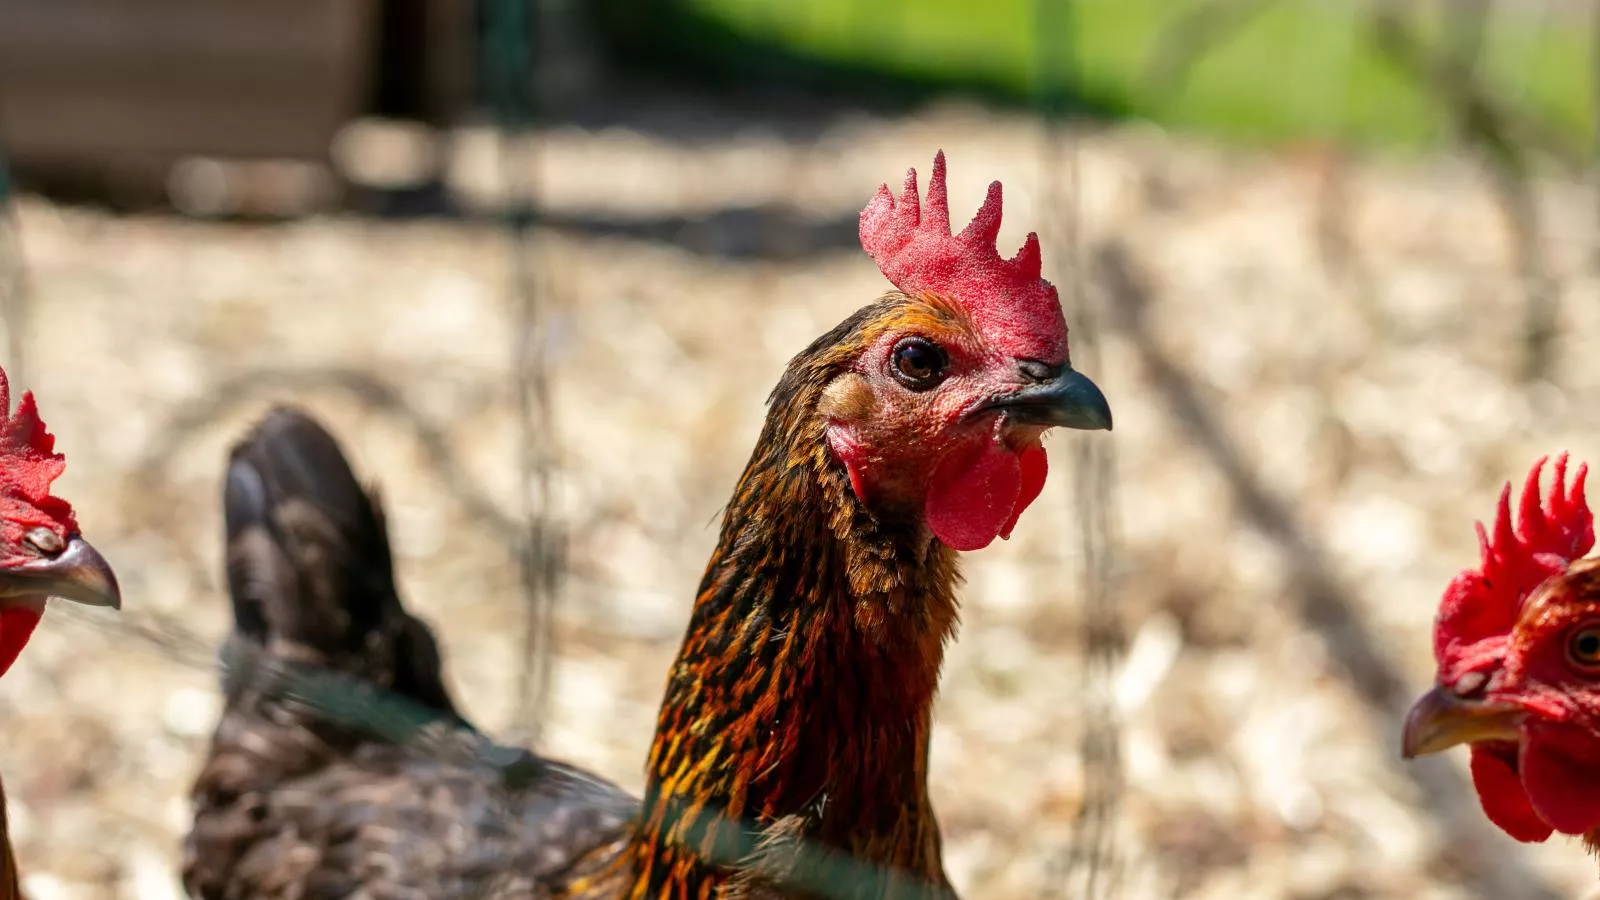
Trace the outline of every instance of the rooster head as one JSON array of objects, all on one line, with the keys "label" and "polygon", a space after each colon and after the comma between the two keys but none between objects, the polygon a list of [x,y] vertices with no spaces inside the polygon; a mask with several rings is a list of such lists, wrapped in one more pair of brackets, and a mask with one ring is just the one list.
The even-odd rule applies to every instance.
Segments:
[{"label": "rooster head", "polygon": [[829,382],[821,402],[830,450],[848,471],[853,491],[870,510],[918,515],[935,537],[956,550],[976,550],[1009,535],[1022,512],[1041,493],[1048,469],[1041,438],[1049,428],[1111,429],[1111,411],[1100,389],[1070,366],[1065,319],[1056,289],[1042,277],[1039,238],[1031,233],[1013,259],[1002,258],[994,245],[1001,222],[1002,187],[995,181],[973,221],[957,235],[951,232],[943,152],[935,157],[925,206],[920,200],[915,169],[909,171],[898,199],[885,184],[860,215],[860,242],[896,289],[858,329],[849,366]]},{"label": "rooster head", "polygon": [[1436,685],[1412,707],[1404,727],[1403,752],[1409,758],[1465,743],[1471,746],[1471,774],[1485,813],[1499,827],[1521,842],[1543,841],[1556,831],[1577,836],[1600,830],[1600,782],[1593,777],[1600,764],[1600,559],[1582,559],[1594,544],[1594,519],[1584,497],[1585,465],[1568,484],[1566,454],[1557,458],[1549,498],[1541,503],[1539,480],[1546,459],[1540,458],[1526,480],[1515,528],[1512,522],[1509,483],[1502,492],[1492,534],[1480,524],[1481,565],[1461,572],[1446,589],[1435,623]]},{"label": "rooster head", "polygon": [[64,456],[54,452],[54,438],[39,417],[32,393],[24,393],[15,413],[11,413],[9,385],[4,372],[0,370],[0,673],[11,667],[40,620],[46,600],[52,596],[96,606],[120,607],[120,596],[115,576],[102,556],[80,536],[72,507],[68,502],[50,493],[51,484],[65,470]]}]

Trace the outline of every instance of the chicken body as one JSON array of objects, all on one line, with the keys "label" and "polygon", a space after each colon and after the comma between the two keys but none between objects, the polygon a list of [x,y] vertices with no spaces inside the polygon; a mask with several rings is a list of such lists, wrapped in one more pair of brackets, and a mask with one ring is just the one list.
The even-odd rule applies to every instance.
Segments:
[{"label": "chicken body", "polygon": [[1053,289],[1039,277],[1036,238],[1012,261],[1001,260],[991,246],[999,221],[999,185],[966,232],[950,235],[939,157],[924,218],[917,217],[914,174],[897,208],[886,188],[863,215],[863,243],[902,289],[864,307],[792,359],[771,397],[764,429],[730,501],[661,708],[640,801],[583,771],[489,743],[463,720],[444,688],[433,636],[399,604],[379,506],[361,490],[333,439],[303,414],[277,411],[235,449],[226,490],[229,578],[235,618],[225,712],[194,790],[195,823],[186,845],[185,886],[203,900],[517,897],[607,900],[658,898],[896,898],[952,896],[927,787],[929,727],[943,651],[957,624],[957,549],[976,549],[1009,532],[1046,479],[1040,437],[1048,427],[1110,428],[1110,410],[1098,389],[1066,363],[1065,324]]},{"label": "chicken body", "polygon": [[[877,877],[872,863],[903,867],[920,885],[945,885],[925,782],[928,720],[939,660],[902,656],[936,651],[954,623],[954,553],[934,545],[927,565],[903,568],[883,563],[903,534],[873,534],[873,541],[833,541],[813,504],[843,503],[850,490],[843,475],[775,483],[784,467],[765,457],[753,460],[735,500],[669,687],[650,761],[651,786],[645,805],[583,771],[489,742],[464,722],[444,688],[434,641],[426,626],[405,612],[394,589],[381,517],[325,431],[301,414],[278,410],[236,450],[227,486],[229,578],[238,630],[226,650],[228,707],[195,790],[195,825],[186,845],[184,880],[190,895],[203,898],[468,897],[655,897],[682,883],[700,897],[737,870],[754,890],[761,867],[790,868],[809,851],[807,870],[856,869],[844,878]],[[876,647],[849,623],[875,600],[882,633],[903,636],[904,646]],[[783,566],[780,553],[804,540],[831,548],[815,565]],[[889,589],[880,597],[854,595],[843,581],[851,564]],[[769,529],[751,522],[782,510],[795,512]],[[824,896],[902,896],[879,887]],[[901,663],[902,676],[883,677],[890,661]]]},{"label": "chicken body", "polygon": [[[843,503],[850,491],[844,475],[774,483],[784,468],[764,456],[753,461],[733,504],[664,701],[644,806],[611,784],[578,769],[488,742],[461,718],[443,685],[434,641],[426,626],[405,612],[394,589],[380,511],[363,493],[328,434],[302,414],[278,410],[236,450],[227,486],[229,577],[238,629],[227,647],[227,709],[194,792],[195,824],[185,846],[184,883],[194,898],[452,898],[595,898],[704,896],[737,874],[748,891],[816,876],[869,884],[868,888],[773,896],[921,896],[887,889],[873,863],[899,867],[920,887],[946,887],[925,781],[928,725],[941,645],[955,622],[954,553],[935,544],[921,566],[893,566],[898,533],[849,542],[833,540],[815,504]],[[856,597],[846,584],[851,565],[888,589]],[[856,615],[881,617],[872,630],[897,639],[882,648],[853,626]],[[781,555],[808,540],[829,548],[824,556],[784,563]]]},{"label": "chicken body", "polygon": [[269,416],[234,452],[225,487],[228,575],[236,628],[224,653],[227,708],[194,791],[195,821],[185,846],[184,883],[191,896],[207,898],[333,898],[361,894],[374,898],[548,897],[577,857],[620,836],[637,803],[615,787],[583,772],[491,744],[460,717],[444,686],[435,642],[427,626],[404,611],[394,585],[389,545],[379,503],[361,489],[333,437],[304,415],[282,409]]}]

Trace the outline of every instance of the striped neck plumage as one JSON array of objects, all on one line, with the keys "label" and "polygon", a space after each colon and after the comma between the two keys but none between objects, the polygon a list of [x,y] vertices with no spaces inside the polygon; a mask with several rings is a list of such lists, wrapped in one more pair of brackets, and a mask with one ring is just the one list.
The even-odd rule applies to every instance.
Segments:
[{"label": "striped neck plumage", "polygon": [[[725,514],[720,540],[702,581],[688,632],[669,680],[650,757],[645,805],[634,845],[645,895],[677,880],[717,882],[726,876],[719,863],[743,862],[744,877],[767,870],[775,881],[865,864],[869,871],[908,871],[921,883],[943,883],[938,836],[926,790],[928,731],[944,645],[956,626],[956,554],[917,527],[878,520],[861,506],[843,469],[829,454],[816,406],[825,379],[786,379],[776,392],[766,427]],[[873,887],[861,896],[887,896]]]}]

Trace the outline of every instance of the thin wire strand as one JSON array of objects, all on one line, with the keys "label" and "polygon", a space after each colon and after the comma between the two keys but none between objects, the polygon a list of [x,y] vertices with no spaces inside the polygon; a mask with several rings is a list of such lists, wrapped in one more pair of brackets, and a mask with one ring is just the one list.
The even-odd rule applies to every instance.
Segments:
[{"label": "thin wire strand", "polygon": [[[1089,899],[1117,897],[1121,879],[1116,837],[1122,786],[1120,725],[1109,687],[1120,662],[1123,639],[1115,598],[1114,456],[1108,434],[1072,436],[1072,504],[1079,527],[1079,552],[1084,603],[1081,755],[1084,792],[1069,844],[1054,881],[1061,896]],[[1081,147],[1072,127],[1070,90],[1076,85],[1073,5],[1063,0],[1035,0],[1038,73],[1038,102],[1045,129],[1042,166],[1044,209],[1060,210],[1056,238],[1068,272],[1064,304],[1073,330],[1074,364],[1091,371],[1101,370],[1097,320],[1085,285],[1082,241]]]},{"label": "thin wire strand", "polygon": [[522,676],[518,684],[517,720],[530,742],[536,744],[544,726],[553,685],[554,615],[565,558],[554,468],[555,425],[548,386],[547,335],[536,241],[537,213],[533,127],[538,112],[534,88],[538,69],[535,36],[538,8],[525,0],[497,0],[489,5],[486,61],[499,125],[499,160],[505,193],[505,217],[511,256],[511,292],[513,299],[512,374],[519,418],[518,477],[524,543],[519,556],[520,581],[526,604]]}]

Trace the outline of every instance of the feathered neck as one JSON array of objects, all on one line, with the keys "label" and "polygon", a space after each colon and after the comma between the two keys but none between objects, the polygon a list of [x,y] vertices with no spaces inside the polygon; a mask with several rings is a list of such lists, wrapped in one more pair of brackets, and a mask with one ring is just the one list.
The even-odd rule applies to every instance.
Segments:
[{"label": "feathered neck", "polygon": [[[850,334],[826,336],[795,360],[773,396],[765,428],[726,511],[719,544],[704,575],[684,644],[671,671],[649,760],[644,806],[632,847],[637,878],[633,896],[657,896],[664,885],[687,882],[689,887],[839,876],[838,866],[877,869],[877,882],[858,872],[847,896],[897,896],[908,875],[924,889],[945,886],[938,833],[926,790],[929,724],[945,645],[957,621],[955,554],[916,526],[883,522],[862,507],[827,447],[817,405],[827,383],[843,370]],[[733,880],[707,861],[744,864]]]}]

